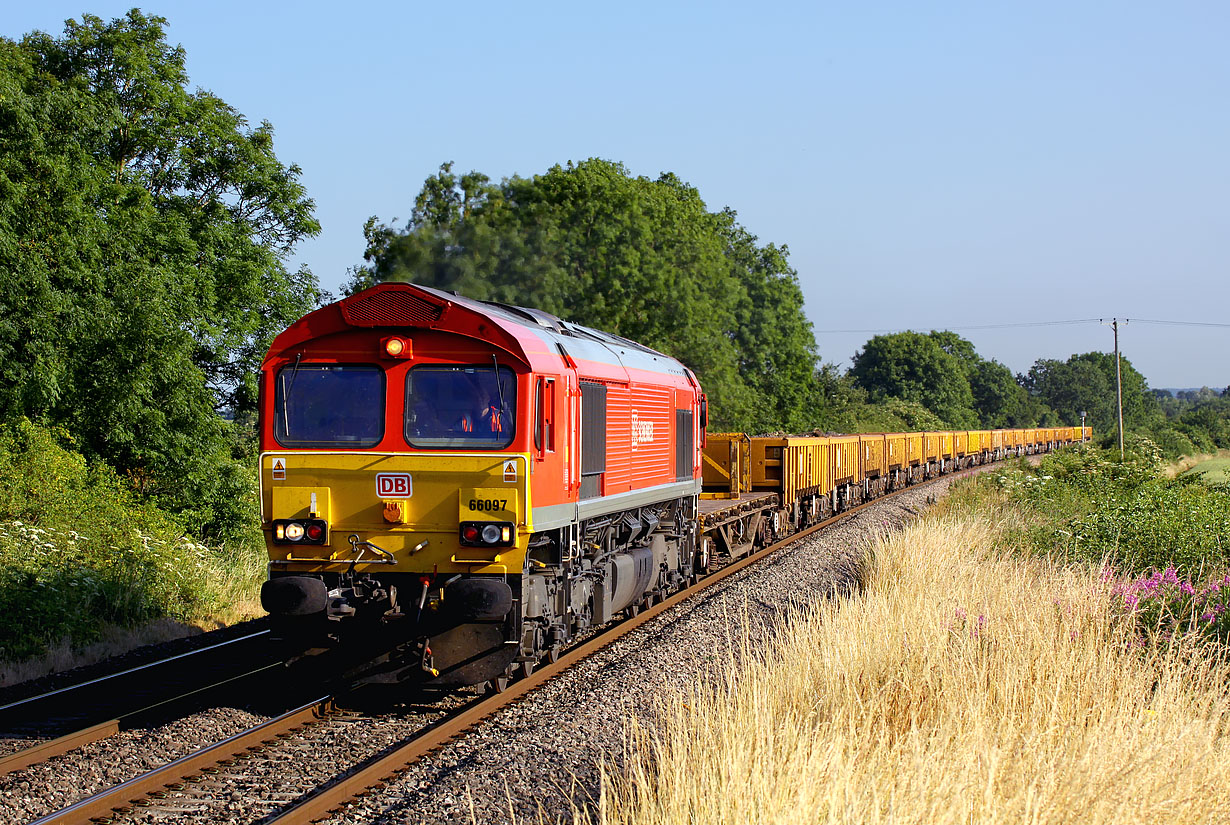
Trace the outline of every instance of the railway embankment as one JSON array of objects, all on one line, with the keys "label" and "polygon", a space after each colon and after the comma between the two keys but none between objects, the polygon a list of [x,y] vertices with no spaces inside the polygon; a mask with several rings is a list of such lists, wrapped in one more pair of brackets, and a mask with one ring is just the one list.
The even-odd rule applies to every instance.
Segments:
[{"label": "railway embankment", "polygon": [[817,601],[766,647],[745,642],[753,663],[727,669],[720,679],[662,696],[649,725],[632,715],[626,753],[608,763],[599,804],[584,816],[602,822],[795,822],[803,811],[814,821],[895,822],[1128,822],[1219,821],[1230,815],[1230,667],[1225,656],[1227,494],[1163,477],[1147,449],[1124,465],[1095,450],[1044,458],[1037,467],[994,471],[957,491],[913,526],[874,541],[864,589],[840,604]]}]

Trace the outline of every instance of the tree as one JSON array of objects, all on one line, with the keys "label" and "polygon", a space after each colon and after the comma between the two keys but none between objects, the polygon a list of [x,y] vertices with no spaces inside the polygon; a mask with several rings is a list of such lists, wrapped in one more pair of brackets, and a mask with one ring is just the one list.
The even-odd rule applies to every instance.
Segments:
[{"label": "tree", "polygon": [[[1071,356],[1066,362],[1042,358],[1034,364],[1023,381],[1029,393],[1053,409],[1062,424],[1074,425],[1080,423],[1082,410],[1087,413],[1086,423],[1102,433],[1114,433],[1118,428],[1115,360],[1113,354],[1093,352]],[[1162,414],[1155,396],[1150,393],[1144,376],[1134,369],[1128,359],[1122,358],[1121,368],[1124,424],[1126,429],[1145,427]]]},{"label": "tree", "polygon": [[89,455],[104,458],[155,496],[197,511],[199,523],[223,530],[241,520],[232,503],[252,483],[250,470],[230,464],[228,427],[218,411],[245,412],[255,401],[255,369],[271,336],[318,301],[318,285],[309,271],[288,272],[283,262],[298,241],[320,230],[295,166],[282,165],[273,152],[273,128],[266,122],[252,129],[241,114],[207,91],[188,91],[183,49],[166,44],[163,19],[133,11],[109,24],[91,15],[67,23],[62,38],[36,32],[17,42],[0,38],[0,382],[0,415],[62,425]]},{"label": "tree", "polygon": [[713,427],[757,431],[805,428],[811,416],[809,383],[816,358],[811,328],[802,311],[802,294],[784,246],[762,245],[738,223],[734,211],[709,212],[698,191],[668,172],[655,179],[631,175],[621,164],[593,159],[559,166],[529,178],[513,177],[493,186],[480,172],[457,176],[448,162],[424,184],[407,224],[400,229],[369,220],[365,228],[367,240],[366,265],[355,272],[349,291],[387,280],[405,280],[456,291],[473,298],[535,307],[579,323],[607,330],[671,354],[693,369],[710,395]]},{"label": "tree", "polygon": [[955,341],[939,336],[908,331],[873,337],[854,358],[850,372],[857,385],[865,389],[873,402],[896,398],[921,404],[946,423],[957,427],[978,425],[973,408],[974,399],[965,365],[959,357],[946,350],[944,344],[953,345]]}]

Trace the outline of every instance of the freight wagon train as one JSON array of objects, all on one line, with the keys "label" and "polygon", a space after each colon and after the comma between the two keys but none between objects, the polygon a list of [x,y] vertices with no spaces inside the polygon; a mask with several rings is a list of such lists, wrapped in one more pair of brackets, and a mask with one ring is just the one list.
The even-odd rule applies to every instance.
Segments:
[{"label": "freight wagon train", "polygon": [[316,651],[347,650],[366,662],[363,680],[446,689],[485,683],[497,689],[556,655],[579,634],[691,585],[719,559],[732,558],[877,495],[960,468],[1089,439],[1089,429],[1072,428],[786,437],[707,434],[707,401],[692,371],[671,357],[617,336],[576,325],[540,311],[482,302],[410,284],[382,284],[310,313],[277,337],[262,365],[259,475],[270,570],[261,598],[279,636]]}]

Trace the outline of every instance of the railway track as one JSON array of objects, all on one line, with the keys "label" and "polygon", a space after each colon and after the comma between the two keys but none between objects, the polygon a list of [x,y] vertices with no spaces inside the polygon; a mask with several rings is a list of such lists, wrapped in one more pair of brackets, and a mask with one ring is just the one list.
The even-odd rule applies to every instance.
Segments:
[{"label": "railway track", "polygon": [[282,663],[269,643],[269,632],[264,630],[6,704],[0,707],[0,728],[9,738],[55,737],[0,758],[0,777],[48,760],[117,733],[122,729],[146,723],[152,718],[173,714],[233,691],[237,695],[250,688],[253,681],[276,672]]},{"label": "railway track", "polygon": [[[446,711],[433,709],[434,720],[423,717],[412,732],[384,745],[366,739],[360,748],[367,753],[349,761],[349,767],[327,766],[325,781],[301,779],[275,792],[278,799],[260,798],[266,812],[254,818],[264,823],[313,823],[373,790],[381,788],[418,761],[567,670],[664,613],[782,549],[907,490],[918,490],[927,485],[916,485],[855,507],[729,564],[689,587],[590,638],[560,656],[559,660],[511,683],[505,690]],[[332,696],[317,699],[280,716],[37,820],[36,825],[63,825],[121,818],[135,809],[172,816],[193,812],[194,795],[215,798],[230,788],[250,783],[254,774],[267,775],[322,749],[320,742],[352,734],[339,731],[349,722],[363,719],[340,709]],[[985,465],[942,477],[950,480],[987,469]]]}]

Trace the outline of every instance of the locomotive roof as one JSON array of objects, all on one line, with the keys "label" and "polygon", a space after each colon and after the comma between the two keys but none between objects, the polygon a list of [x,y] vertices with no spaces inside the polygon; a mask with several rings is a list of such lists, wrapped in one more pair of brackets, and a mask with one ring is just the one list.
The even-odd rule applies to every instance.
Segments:
[{"label": "locomotive roof", "polygon": [[453,302],[468,305],[489,315],[496,315],[508,321],[535,329],[545,329],[565,337],[590,339],[607,345],[638,350],[653,355],[671,357],[647,346],[615,334],[566,321],[545,311],[491,301],[480,301],[462,296],[453,291],[444,291],[418,285],[414,285],[419,289]]},{"label": "locomotive roof", "polygon": [[[690,372],[673,357],[618,335],[569,322],[541,310],[467,298],[456,293],[403,282],[378,284],[306,315],[276,338],[266,358],[275,358],[308,340],[353,327],[443,329],[489,341],[528,363],[534,360],[531,351],[551,351],[591,362],[610,365],[618,369],[632,367],[673,374],[692,384]],[[541,342],[538,346],[526,347],[531,339]]]}]

